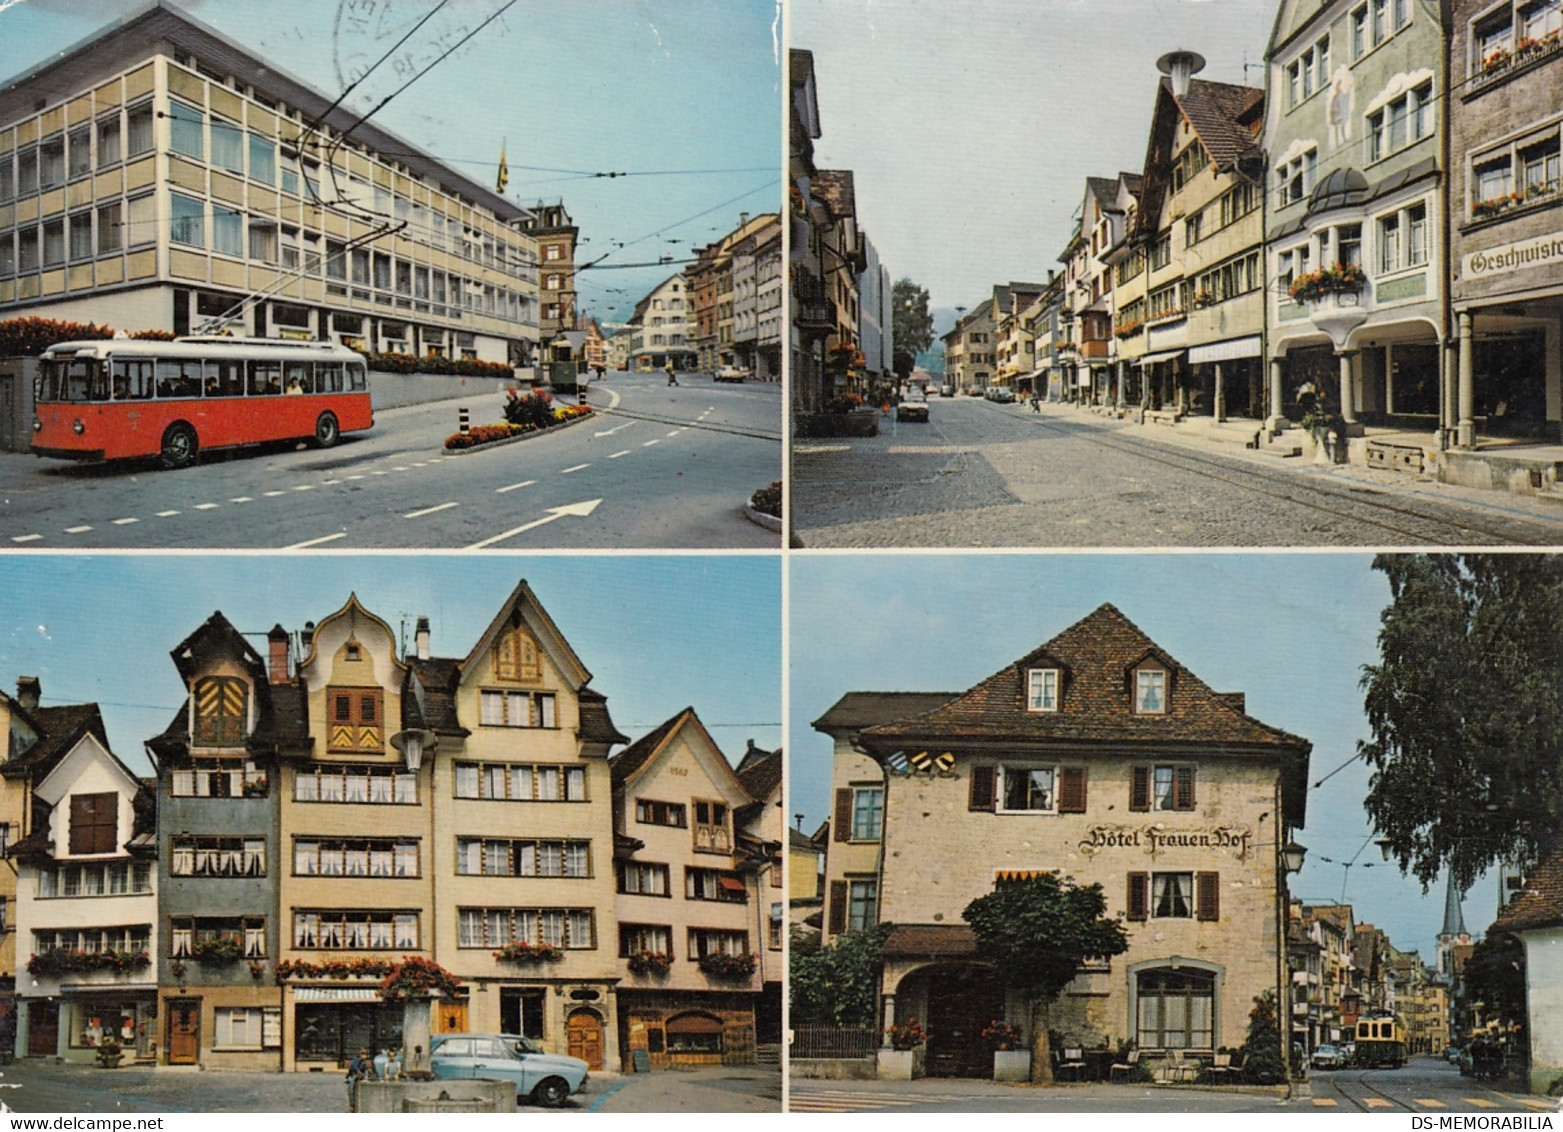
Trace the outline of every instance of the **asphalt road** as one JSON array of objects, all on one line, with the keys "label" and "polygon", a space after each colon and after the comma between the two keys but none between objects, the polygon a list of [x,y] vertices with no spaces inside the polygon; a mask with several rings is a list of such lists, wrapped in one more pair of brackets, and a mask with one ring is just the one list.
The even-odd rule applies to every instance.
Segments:
[{"label": "asphalt road", "polygon": [[[16,1113],[159,1113],[256,1112],[346,1113],[346,1092],[343,1072],[299,1073],[234,1072],[135,1067],[104,1070],[85,1065],[56,1065],[53,1060],[28,1058],[0,1069],[0,1101]],[[526,1118],[584,1112],[779,1112],[781,1104],[781,1079],[777,1070],[752,1067],[725,1067],[625,1075],[590,1076],[584,1091],[568,1099],[560,1109],[544,1109],[528,1103],[518,1105],[518,1114]]]},{"label": "asphalt road", "polygon": [[1418,1058],[1398,1070],[1313,1071],[1305,1089],[1297,1089],[1289,1100],[1267,1090],[1143,1085],[1072,1084],[1043,1088],[960,1079],[923,1079],[913,1082],[793,1080],[789,1090],[789,1112],[1053,1112],[1086,1114],[1132,1112],[1388,1112],[1439,1115],[1556,1112],[1557,1100],[1534,1097],[1503,1088],[1493,1089],[1459,1075],[1457,1068],[1432,1058]]},{"label": "asphalt road", "polygon": [[1400,473],[1317,467],[1254,453],[1205,451],[1158,437],[1167,430],[1114,421],[1067,406],[1050,406],[1035,414],[1027,407],[961,397],[933,399],[928,423],[898,422],[875,438],[800,441],[794,446],[791,493],[794,529],[807,547],[1034,547],[1555,545],[1563,540],[1563,508],[1551,501],[1423,483]]},{"label": "asphalt road", "polygon": [[326,450],[272,447],[211,454],[191,468],[167,472],[147,464],[80,466],[20,454],[0,456],[0,547],[43,550],[183,548],[328,549],[777,548],[779,536],[748,521],[742,510],[750,494],[782,476],[782,400],[777,383],[715,384],[709,376],[683,375],[675,389],[660,375],[615,374],[587,394],[598,414],[558,430],[484,451],[452,455],[441,446],[456,429],[458,406],[469,405],[473,424],[500,422],[502,394],[378,412],[374,429]]}]

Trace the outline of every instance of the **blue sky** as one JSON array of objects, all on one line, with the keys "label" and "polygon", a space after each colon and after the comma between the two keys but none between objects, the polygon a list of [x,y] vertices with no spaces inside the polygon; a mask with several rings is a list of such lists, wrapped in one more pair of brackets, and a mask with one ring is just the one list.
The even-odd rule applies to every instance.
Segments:
[{"label": "blue sky", "polygon": [[326,556],[184,555],[50,556],[0,555],[0,687],[10,694],[20,674],[41,677],[43,703],[99,702],[114,751],[139,773],[149,773],[142,743],[162,731],[184,700],[184,690],[169,653],[186,636],[218,609],[265,655],[264,634],[277,622],[290,631],[335,612],[354,591],[364,605],[410,639],[418,615],[430,616],[432,654],[463,657],[519,580],[524,578],[593,676],[590,686],[605,694],[618,730],[635,739],[691,704],[730,760],[742,755],[747,738],[771,750],[781,744],[780,566],[775,556]]},{"label": "blue sky", "polygon": [[[963,691],[1025,654],[1108,601],[1214,690],[1245,692],[1247,714],[1312,741],[1310,785],[1353,758],[1358,740],[1370,737],[1358,685],[1363,665],[1376,660],[1379,615],[1391,600],[1388,585],[1366,554],[967,554],[955,555],[820,555],[790,559],[790,815],[802,812],[808,833],[827,815],[831,740],[809,726],[847,691]],[[1309,791],[1306,825],[1296,839],[1310,850],[1302,873],[1292,879],[1293,895],[1320,902],[1345,899],[1403,949],[1418,949],[1431,964],[1446,897],[1441,883],[1427,892],[1381,859],[1363,807],[1369,772],[1359,760]],[[1468,894],[1464,906],[1467,927],[1479,933],[1496,914],[1496,878],[1489,874]]]},{"label": "blue sky", "polygon": [[814,156],[819,167],[854,170],[859,219],[893,278],[910,277],[928,290],[934,307],[972,307],[991,294],[991,285],[1012,280],[1045,281],[1072,233],[1071,217],[1083,200],[1086,177],[1142,171],[1161,55],[1180,47],[1206,57],[1203,79],[1264,87],[1263,58],[1278,0],[967,0],[956,7],[941,0],[789,0],[790,44],[814,51],[822,131]]},{"label": "blue sky", "polygon": [[[582,231],[578,264],[612,253],[601,268],[580,273],[580,308],[614,321],[627,316],[634,302],[679,266],[610,270],[606,266],[680,257],[736,227],[741,211],[757,214],[780,208],[780,15],[772,0],[594,0],[590,3],[519,0],[487,28],[386,106],[374,121],[484,184],[493,185],[502,141],[511,177],[506,195],[522,205],[562,199]],[[266,0],[181,0],[184,10],[290,74],[335,97],[362,62],[375,60],[436,4],[438,0]],[[138,6],[139,0],[0,0],[0,80],[22,73]],[[450,0],[408,43],[416,61],[428,61],[504,5],[505,0]],[[347,105],[364,112],[402,84],[389,62],[357,87]],[[374,16],[367,36],[338,14],[353,10]],[[628,178],[594,178],[597,172],[632,173]]]}]

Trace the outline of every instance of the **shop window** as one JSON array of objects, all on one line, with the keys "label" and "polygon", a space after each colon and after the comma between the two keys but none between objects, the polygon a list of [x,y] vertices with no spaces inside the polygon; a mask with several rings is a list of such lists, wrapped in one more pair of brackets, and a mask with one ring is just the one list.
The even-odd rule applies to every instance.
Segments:
[{"label": "shop window", "polygon": [[668,1019],[664,1026],[667,1052],[672,1055],[701,1055],[720,1056],[723,1049],[723,1026],[720,1019],[708,1014],[689,1013],[677,1015]]}]

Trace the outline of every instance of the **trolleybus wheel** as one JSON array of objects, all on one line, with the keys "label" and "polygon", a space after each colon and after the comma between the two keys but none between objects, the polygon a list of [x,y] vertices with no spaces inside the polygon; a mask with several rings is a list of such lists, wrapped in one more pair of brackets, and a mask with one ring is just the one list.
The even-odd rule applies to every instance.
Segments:
[{"label": "trolleybus wheel", "polygon": [[315,441],[317,446],[321,448],[329,448],[336,444],[340,435],[339,423],[334,414],[328,411],[321,414],[317,421],[315,432]]},{"label": "trolleybus wheel", "polygon": [[194,429],[186,422],[176,422],[167,428],[162,437],[160,449],[160,459],[163,466],[171,469],[185,467],[194,463],[198,452],[198,441]]}]

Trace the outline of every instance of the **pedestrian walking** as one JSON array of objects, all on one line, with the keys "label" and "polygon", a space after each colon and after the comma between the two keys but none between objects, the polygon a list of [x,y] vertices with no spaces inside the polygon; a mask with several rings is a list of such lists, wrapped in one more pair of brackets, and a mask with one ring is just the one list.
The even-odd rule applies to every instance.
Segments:
[{"label": "pedestrian walking", "polygon": [[670,360],[664,367],[667,377],[667,382],[669,387],[677,386],[678,383],[676,379],[674,367]]}]

